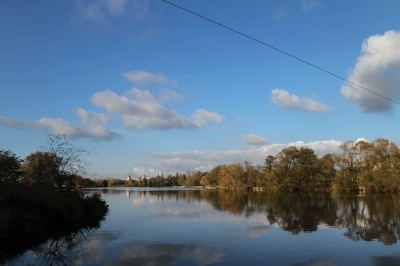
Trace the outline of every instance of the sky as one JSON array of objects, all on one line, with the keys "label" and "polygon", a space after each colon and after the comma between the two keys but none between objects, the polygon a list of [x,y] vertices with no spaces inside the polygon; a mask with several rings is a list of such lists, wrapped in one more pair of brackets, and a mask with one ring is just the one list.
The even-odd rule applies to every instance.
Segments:
[{"label": "sky", "polygon": [[[12,151],[22,158],[40,149],[45,144],[47,133],[65,135],[77,146],[96,151],[96,155],[84,158],[90,165],[85,176],[94,178],[154,176],[161,172],[165,175],[189,171],[207,171],[220,164],[251,162],[262,166],[267,155],[275,155],[287,146],[310,147],[320,156],[329,153],[340,153],[339,145],[348,140],[385,138],[400,145],[400,0],[368,1],[287,0],[254,1],[169,0],[173,5],[161,0],[75,0],[15,1],[7,0],[0,3],[0,149]],[[235,32],[178,8],[175,4],[230,28]]]}]

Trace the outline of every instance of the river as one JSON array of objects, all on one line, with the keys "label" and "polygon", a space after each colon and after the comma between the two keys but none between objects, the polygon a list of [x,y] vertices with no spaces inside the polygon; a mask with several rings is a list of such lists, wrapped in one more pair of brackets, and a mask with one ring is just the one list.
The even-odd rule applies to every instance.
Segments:
[{"label": "river", "polygon": [[54,241],[50,241],[18,258],[9,265],[45,265],[159,265],[366,265],[400,265],[400,247],[398,243],[400,235],[400,196],[396,194],[367,194],[369,195],[318,193],[280,193],[161,188],[120,188],[94,189],[103,195],[110,207],[110,213],[99,229],[85,232]]}]

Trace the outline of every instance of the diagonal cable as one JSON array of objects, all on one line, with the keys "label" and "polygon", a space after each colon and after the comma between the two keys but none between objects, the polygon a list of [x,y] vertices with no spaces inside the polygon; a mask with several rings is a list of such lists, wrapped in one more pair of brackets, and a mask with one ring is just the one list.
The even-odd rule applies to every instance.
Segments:
[{"label": "diagonal cable", "polygon": [[222,24],[199,14],[165,0],[162,0],[162,1],[182,10],[206,20],[224,28],[234,32],[245,37],[261,44],[275,50],[301,62],[306,64],[326,73],[344,81],[365,90],[378,96],[397,104],[400,104],[400,103],[387,97],[373,91],[355,83],[348,80],[329,71],[317,66],[302,59],[286,52],[268,44],[236,30]]}]

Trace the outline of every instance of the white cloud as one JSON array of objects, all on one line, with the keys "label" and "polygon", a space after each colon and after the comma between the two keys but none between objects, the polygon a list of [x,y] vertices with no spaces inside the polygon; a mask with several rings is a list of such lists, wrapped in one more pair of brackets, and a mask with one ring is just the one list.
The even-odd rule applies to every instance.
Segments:
[{"label": "white cloud", "polygon": [[133,95],[133,100],[125,96],[118,96],[115,92],[108,90],[96,93],[91,97],[92,103],[107,110],[107,111],[120,114],[123,120],[125,127],[137,129],[148,129],[163,130],[175,128],[196,128],[203,127],[210,122],[215,123],[222,123],[224,119],[221,115],[202,109],[197,110],[189,119],[183,116],[174,111],[169,110],[159,104],[154,96],[148,91],[144,91],[134,88],[129,91],[129,95]]},{"label": "white cloud", "polygon": [[322,5],[320,1],[316,0],[302,0],[302,10],[305,11],[309,11],[317,8],[321,6]]},{"label": "white cloud", "polygon": [[30,121],[20,122],[0,115],[0,122],[3,126],[23,129],[24,128],[28,128],[41,130],[48,129],[52,134],[59,135],[65,135],[71,138],[90,138],[98,140],[109,140],[120,137],[117,133],[112,132],[105,127],[108,122],[108,117],[104,114],[93,112],[90,113],[82,108],[78,108],[75,112],[82,122],[82,125],[74,125],[60,118],[42,118],[35,121]]},{"label": "white cloud", "polygon": [[225,119],[223,116],[216,113],[214,113],[204,109],[197,109],[194,114],[193,113],[190,120],[192,124],[192,126],[201,128],[209,122],[217,123],[218,124],[222,123]]},{"label": "white cloud", "polygon": [[146,171],[141,167],[135,166],[134,168],[133,166],[132,172],[133,170],[133,174],[132,178],[135,179],[138,177],[142,176]]},{"label": "white cloud", "polygon": [[115,133],[108,130],[105,126],[109,121],[108,115],[104,114],[95,112],[89,112],[79,107],[76,111],[77,116],[81,119],[84,126],[83,135],[80,137],[90,137],[90,138],[106,140],[113,139],[119,137],[119,135]]},{"label": "white cloud", "polygon": [[272,95],[272,101],[279,106],[287,109],[302,110],[308,112],[325,113],[330,111],[330,108],[322,103],[310,98],[304,97],[300,97],[295,95],[291,95],[288,91],[281,89],[275,89],[271,91]]},{"label": "white cloud", "polygon": [[[349,71],[348,80],[363,87],[375,92],[395,101],[399,101],[400,97],[400,32],[396,31],[388,31],[381,35],[375,35],[370,37],[363,42],[360,56],[358,58],[355,67]],[[363,112],[372,113],[386,113],[390,114],[393,108],[393,102],[353,85],[346,84],[342,86],[341,91],[342,95],[355,105],[361,107]]]},{"label": "white cloud", "polygon": [[150,73],[146,71],[131,71],[133,72],[129,72],[123,73],[124,77],[130,81],[134,82],[136,84],[141,86],[160,85],[166,86],[167,85],[175,85],[179,84],[174,80],[170,80],[162,74],[158,73]]},{"label": "white cloud", "polygon": [[220,151],[191,151],[175,152],[153,153],[149,155],[155,160],[140,166],[145,170],[148,169],[163,169],[164,174],[184,173],[188,170],[193,170],[197,168],[202,171],[207,171],[218,165],[227,165],[233,163],[240,163],[245,161],[249,161],[256,165],[263,165],[265,158],[269,155],[275,155],[283,149],[290,146],[303,147],[309,147],[313,149],[317,155],[322,156],[328,153],[339,153],[340,151],[339,147],[342,143],[341,141],[333,140],[324,140],[320,141],[307,142],[300,141],[283,144],[270,144],[259,147],[251,147],[247,149]]},{"label": "white cloud", "polygon": [[255,134],[245,134],[241,136],[242,138],[242,142],[244,142],[246,144],[254,146],[266,145],[268,144],[268,140]]},{"label": "white cloud", "polygon": [[365,142],[369,142],[364,138],[357,138],[355,142],[353,143],[355,144],[362,141]]},{"label": "white cloud", "polygon": [[166,89],[164,89],[162,93],[159,97],[159,102],[177,102],[182,101],[184,100],[184,96],[172,90]]},{"label": "white cloud", "polygon": [[17,128],[23,128],[25,126],[24,123],[11,119],[5,116],[0,116],[0,124],[6,127]]},{"label": "white cloud", "polygon": [[45,128],[52,132],[53,134],[58,135],[62,135],[64,134],[72,138],[76,138],[83,135],[83,130],[60,118],[42,118],[33,122],[27,122],[27,124],[30,128],[39,129],[43,129]]}]

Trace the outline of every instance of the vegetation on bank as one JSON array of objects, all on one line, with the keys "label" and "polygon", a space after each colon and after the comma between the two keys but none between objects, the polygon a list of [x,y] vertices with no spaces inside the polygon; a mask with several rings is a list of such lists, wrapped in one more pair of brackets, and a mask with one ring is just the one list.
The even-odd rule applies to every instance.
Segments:
[{"label": "vegetation on bank", "polygon": [[87,193],[81,190],[77,190],[77,181],[84,183],[89,181],[77,175],[84,170],[85,163],[82,159],[82,155],[90,155],[90,152],[82,148],[76,148],[63,136],[49,136],[47,145],[43,150],[32,153],[23,160],[13,152],[0,150],[0,254],[10,254],[6,251],[20,250],[29,247],[34,241],[43,241],[62,232],[75,231],[85,227],[96,227],[104,219],[108,212],[108,206],[98,193]]},{"label": "vegetation on bank", "polygon": [[338,154],[327,154],[321,157],[317,156],[312,148],[308,147],[298,148],[294,146],[282,149],[276,156],[268,155],[263,166],[254,165],[247,161],[242,164],[236,163],[225,165],[218,165],[208,172],[188,172],[184,174],[169,175],[165,178],[163,175],[149,178],[141,178],[129,181],[115,180],[115,183],[121,184],[124,182],[125,186],[142,187],[183,186],[190,187],[199,186],[211,188],[236,189],[257,189],[279,191],[327,191],[331,190],[342,191],[396,192],[400,190],[400,149],[396,144],[385,139],[379,138],[371,142],[359,141],[347,141],[339,147],[342,152]]}]

